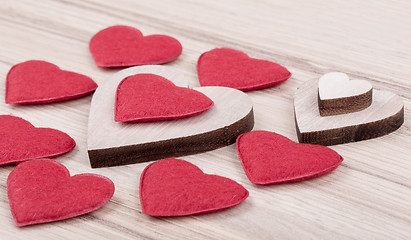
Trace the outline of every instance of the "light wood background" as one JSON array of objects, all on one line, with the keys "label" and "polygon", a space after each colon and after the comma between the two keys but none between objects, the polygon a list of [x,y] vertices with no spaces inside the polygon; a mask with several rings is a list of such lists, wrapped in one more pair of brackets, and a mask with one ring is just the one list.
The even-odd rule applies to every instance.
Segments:
[{"label": "light wood background", "polygon": [[257,186],[250,183],[243,172],[234,145],[206,153],[182,158],[199,166],[204,172],[228,177],[242,184],[250,193],[249,198],[237,207],[215,214],[173,218],[153,218],[142,213],[138,195],[139,176],[148,163],[111,168],[91,169],[88,161],[86,140],[88,115],[91,97],[60,103],[35,106],[10,106],[0,100],[0,114],[12,114],[27,119],[37,126],[52,127],[66,132],[76,140],[77,146],[72,152],[58,158],[73,174],[89,172],[105,175],[115,181],[116,191],[111,201],[101,209],[90,214],[59,222],[21,228],[14,227],[9,209],[6,191],[6,180],[13,166],[0,167],[0,239],[409,239],[411,235],[411,113],[411,1],[367,0],[321,0],[253,1],[239,0],[181,1],[103,0],[60,1],[52,0],[0,0],[0,92],[3,100],[6,74],[14,64],[31,59],[40,59],[52,62],[65,69],[88,75],[100,84],[118,69],[106,70],[97,68],[88,50],[88,43],[93,34],[106,27],[117,24],[132,25],[146,34],[168,34],[180,40],[184,49],[179,59],[169,64],[185,72],[190,79],[190,86],[198,86],[195,63],[200,54],[213,48],[225,46],[245,51],[249,56],[275,61],[287,67],[294,74],[288,81],[276,87],[248,93],[254,104],[256,129],[271,130],[296,140],[293,112],[293,94],[301,83],[331,71],[345,72],[353,78],[370,80],[375,89],[391,90],[402,98],[405,105],[405,122],[399,130],[386,136],[361,142],[333,146],[345,159],[340,167],[330,174],[319,178],[298,183],[267,186]]}]

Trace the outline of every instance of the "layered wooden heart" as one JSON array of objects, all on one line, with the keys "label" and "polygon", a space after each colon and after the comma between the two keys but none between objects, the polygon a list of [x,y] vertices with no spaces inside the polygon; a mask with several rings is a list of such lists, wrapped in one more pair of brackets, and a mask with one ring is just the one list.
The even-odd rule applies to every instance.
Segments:
[{"label": "layered wooden heart", "polygon": [[138,122],[155,121],[179,119],[197,115],[207,110],[213,106],[213,101],[203,94],[197,91],[184,87],[175,86],[172,82],[160,76],[152,74],[137,74],[124,78],[117,87],[116,95],[115,110],[115,121],[120,122]]},{"label": "layered wooden heart", "polygon": [[146,167],[141,175],[140,182],[140,200],[143,212],[153,216],[182,216],[186,215],[210,213],[226,209],[238,205],[247,198],[249,194],[247,190],[235,181],[221,176],[204,174],[198,167],[186,161],[182,160],[169,158],[155,162]]},{"label": "layered wooden heart", "polygon": [[110,200],[114,193],[114,185],[111,180],[103,176],[95,174],[80,174],[70,177],[69,171],[61,164],[55,161],[48,159],[37,159],[28,161],[20,164],[9,174],[7,181],[7,190],[10,207],[16,226],[22,226],[49,222],[61,220],[85,214],[100,208]]},{"label": "layered wooden heart", "polygon": [[102,30],[93,36],[89,45],[90,51],[98,67],[122,67],[151,64],[161,64],[175,60],[182,53],[182,47],[179,41],[169,36],[163,35],[153,35],[145,36],[137,29],[132,27],[117,25]]},{"label": "layered wooden heart", "polygon": [[319,79],[318,86],[318,94],[319,108],[321,116],[326,116],[349,113],[362,110],[370,106],[372,102],[372,85],[368,81],[362,80],[350,80],[348,76],[344,73],[336,72],[332,72],[324,75]]},{"label": "layered wooden heart", "polygon": [[247,176],[252,183],[265,185],[268,184],[274,184],[299,181],[324,175],[332,171],[337,168],[343,159],[340,155],[328,147],[317,145],[296,143],[285,137],[273,132],[263,131],[252,131],[239,136],[237,140],[237,147],[238,155]]},{"label": "layered wooden heart", "polygon": [[97,88],[97,84],[89,77],[73,72],[61,70],[58,66],[48,62],[37,60],[32,60],[17,64],[11,68],[7,76],[6,85],[6,94],[5,101],[9,104],[39,104],[64,101],[81,97],[92,93]]},{"label": "layered wooden heart", "polygon": [[58,130],[49,128],[36,128],[29,122],[21,118],[9,115],[0,115],[0,165],[13,164],[19,163],[31,159],[50,157],[48,158],[56,157],[72,150],[76,144],[74,140],[67,134]]},{"label": "layered wooden heart", "polygon": [[178,70],[165,66],[140,66],[126,69],[115,74],[97,89],[92,100],[89,118],[88,131],[88,149],[91,167],[103,167],[136,163],[171,157],[187,155],[211,150],[232,144],[240,134],[252,130],[254,123],[252,103],[246,94],[236,89],[221,87],[207,87],[193,88],[205,95],[214,102],[214,106],[201,114],[188,118],[168,121],[156,122],[130,123],[116,122],[114,118],[115,96],[117,87],[122,80],[130,76],[138,74],[154,74],[165,78],[173,82],[177,86],[188,86],[188,79]]},{"label": "layered wooden heart", "polygon": [[260,59],[251,58],[243,52],[234,49],[224,48],[217,48],[210,51],[203,53],[198,60],[197,65],[198,78],[201,86],[222,86],[234,88],[244,91],[248,91],[270,87],[277,85],[287,80],[292,74],[284,67],[274,62]]},{"label": "layered wooden heart", "polygon": [[296,125],[299,141],[303,143],[311,143],[325,145],[331,145],[352,142],[378,137],[392,132],[399,128],[404,121],[404,105],[400,97],[390,92],[373,89],[372,103],[370,106],[360,111],[337,115],[325,116],[320,116],[318,97],[318,80],[305,82],[296,92],[294,99],[294,108]]}]

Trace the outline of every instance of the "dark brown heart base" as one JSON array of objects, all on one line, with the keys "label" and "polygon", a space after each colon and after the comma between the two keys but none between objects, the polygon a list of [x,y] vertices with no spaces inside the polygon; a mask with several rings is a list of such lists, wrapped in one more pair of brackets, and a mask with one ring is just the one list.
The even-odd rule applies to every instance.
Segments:
[{"label": "dark brown heart base", "polygon": [[247,116],[235,123],[225,127],[209,132],[192,136],[141,144],[88,151],[90,162],[92,168],[106,167],[139,163],[157,160],[165,158],[185,156],[217,149],[235,143],[238,136],[253,129],[254,123],[254,117],[252,110]]}]

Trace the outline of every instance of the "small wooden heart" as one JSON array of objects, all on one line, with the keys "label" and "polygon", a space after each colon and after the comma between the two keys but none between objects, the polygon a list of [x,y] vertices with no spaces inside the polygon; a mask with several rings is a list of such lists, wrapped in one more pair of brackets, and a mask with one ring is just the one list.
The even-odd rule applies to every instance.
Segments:
[{"label": "small wooden heart", "polygon": [[338,115],[322,117],[319,112],[318,93],[318,81],[308,81],[301,86],[297,91],[294,98],[294,106],[296,126],[299,142],[326,145],[331,145],[357,141],[378,137],[392,132],[399,128],[404,121],[404,105],[400,97],[390,92],[385,91],[373,90],[372,103],[369,107],[361,111]]},{"label": "small wooden heart", "polygon": [[171,81],[177,86],[188,86],[187,78],[179,71],[171,67],[150,65],[128,68],[115,74],[97,89],[92,99],[88,127],[88,150],[90,161],[92,167],[103,167],[130,164],[192,154],[211,150],[234,143],[239,135],[252,129],[254,124],[252,102],[246,94],[238,90],[224,87],[207,87],[193,88],[208,97],[214,102],[214,106],[203,113],[192,117],[170,121],[131,123],[115,122],[114,118],[115,96],[117,87],[124,78],[134,75],[148,73],[158,75]]},{"label": "small wooden heart", "polygon": [[372,102],[372,85],[368,81],[362,80],[350,80],[348,76],[344,73],[336,72],[332,72],[324,75],[319,79],[318,86],[318,94],[319,108],[321,116],[326,116],[349,113],[362,110],[370,106]]}]

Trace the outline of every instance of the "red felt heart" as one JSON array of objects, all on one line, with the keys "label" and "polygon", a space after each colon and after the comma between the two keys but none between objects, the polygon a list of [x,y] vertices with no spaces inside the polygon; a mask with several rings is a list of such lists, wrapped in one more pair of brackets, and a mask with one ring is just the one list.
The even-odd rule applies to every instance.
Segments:
[{"label": "red felt heart", "polygon": [[326,174],[336,169],[343,159],[340,155],[331,149],[320,145],[302,144],[296,143],[281,135],[272,132],[264,131],[254,131],[240,135],[237,139],[237,148],[238,154],[246,174],[250,181],[256,184],[270,184],[277,183],[294,182],[316,177]]},{"label": "red felt heart", "polygon": [[169,36],[163,35],[155,35],[143,36],[139,30],[135,28],[127,26],[113,26],[102,30],[93,36],[89,45],[90,51],[98,67],[120,67],[141,65],[166,63],[174,60],[182,53],[182,47],[179,41]]},{"label": "red felt heart", "polygon": [[97,84],[89,77],[77,73],[61,70],[58,66],[44,61],[34,60],[30,60],[13,66],[8,73],[6,83],[6,96],[5,101],[9,104],[38,104],[56,102],[78,98],[90,94],[97,88]]},{"label": "red felt heart", "polygon": [[55,161],[48,159],[38,159],[25,162],[18,165],[10,174],[7,180],[7,190],[10,207],[16,226],[22,226],[62,220],[91,212],[101,207],[109,201],[114,193],[114,185],[111,180],[103,176],[95,174],[80,174],[70,177],[69,171],[61,164]]},{"label": "red felt heart", "polygon": [[177,159],[170,158],[157,161],[147,166],[142,173],[140,181],[140,200],[143,212],[149,215],[156,216],[182,216],[186,215],[210,213],[226,209],[238,205],[248,197],[248,191],[239,184],[232,180],[221,176],[204,174],[198,167],[186,161]]},{"label": "red felt heart", "polygon": [[18,163],[26,160],[45,157],[56,157],[72,150],[76,144],[74,140],[67,134],[57,130],[49,128],[36,128],[27,121],[21,118],[8,115],[0,115],[0,165],[4,165],[14,163]]},{"label": "red felt heart", "polygon": [[197,67],[198,75],[201,86],[222,86],[234,88],[244,91],[248,91],[270,87],[281,83],[287,80],[292,74],[284,67],[276,63],[265,60],[251,58],[243,52],[237,50],[226,48],[217,48],[202,54],[197,63]]},{"label": "red felt heart", "polygon": [[116,92],[115,115],[115,121],[120,122],[138,122],[155,121],[177,119],[193,116],[202,113],[213,106],[213,101],[202,93],[188,88],[180,87],[175,86],[172,82],[158,75],[150,74],[137,74],[125,78],[119,84]]}]

